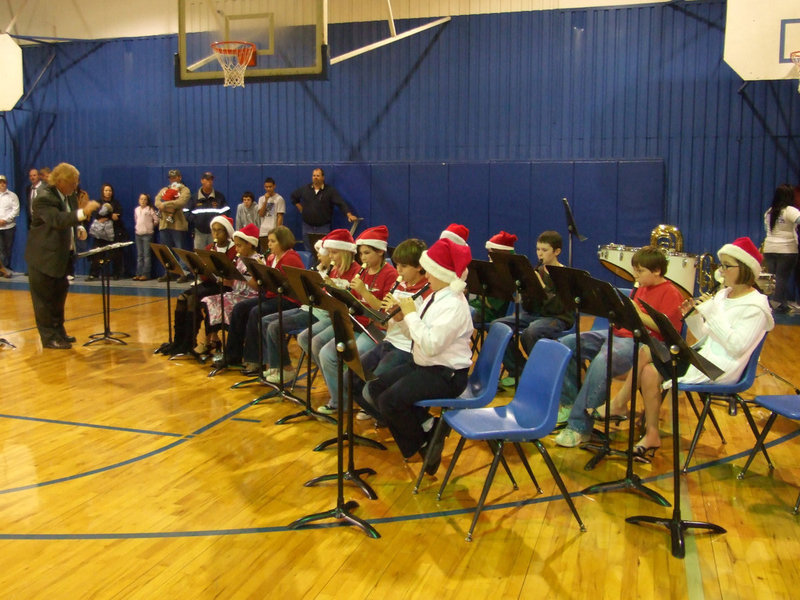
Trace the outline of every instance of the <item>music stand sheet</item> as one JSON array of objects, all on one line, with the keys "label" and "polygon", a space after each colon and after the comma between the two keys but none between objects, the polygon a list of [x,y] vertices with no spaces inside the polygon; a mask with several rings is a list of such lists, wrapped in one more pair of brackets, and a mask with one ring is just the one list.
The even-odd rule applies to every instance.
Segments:
[{"label": "music stand sheet", "polygon": [[206,277],[213,278],[215,274],[215,270],[212,265],[207,264],[203,259],[203,258],[194,252],[179,248],[173,248],[173,251],[178,254],[178,255],[193,274],[199,275],[205,275]]},{"label": "music stand sheet", "polygon": [[713,381],[725,372],[697,353],[694,349],[689,346],[680,334],[675,329],[668,317],[645,302],[640,300],[641,304],[658,326],[661,334],[668,345],[676,345],[679,349],[679,355],[690,362],[694,366]]},{"label": "music stand sheet", "polygon": [[507,274],[513,289],[516,288],[516,281],[520,281],[522,294],[533,299],[541,303],[546,301],[547,297],[546,292],[534,269],[528,257],[524,255],[490,251],[490,255],[494,263]]},{"label": "music stand sheet", "polygon": [[466,283],[468,292],[480,296],[485,296],[497,298],[504,300],[513,300],[515,289],[513,282],[507,272],[500,269],[492,262],[473,259],[468,266],[468,271]]},{"label": "music stand sheet", "polygon": [[221,252],[202,249],[197,249],[197,254],[203,258],[208,264],[213,265],[215,274],[222,279],[227,280],[237,280],[244,281],[245,277],[238,271],[232,261],[228,258],[226,254]]},{"label": "music stand sheet", "polygon": [[167,245],[155,243],[151,243],[150,246],[156,257],[168,273],[176,275],[180,277],[184,275],[183,269],[180,266],[178,260]]}]

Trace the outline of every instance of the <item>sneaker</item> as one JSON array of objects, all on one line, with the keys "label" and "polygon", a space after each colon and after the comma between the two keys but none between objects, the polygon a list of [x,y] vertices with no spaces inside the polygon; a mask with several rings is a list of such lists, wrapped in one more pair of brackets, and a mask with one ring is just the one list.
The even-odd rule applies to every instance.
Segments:
[{"label": "sneaker", "polygon": [[571,406],[560,406],[558,411],[557,420],[558,424],[567,422],[571,413]]},{"label": "sneaker", "polygon": [[175,281],[178,283],[186,283],[190,281],[194,281],[187,275],[182,275]]},{"label": "sneaker", "polygon": [[357,419],[355,420],[364,421],[369,420],[372,418],[367,412],[363,410],[359,410],[355,417]]},{"label": "sneaker", "polygon": [[579,446],[581,444],[589,441],[591,437],[591,433],[581,433],[575,430],[569,428],[565,428],[555,437],[555,443],[560,446],[570,448]]},{"label": "sneaker", "polygon": [[509,377],[502,378],[500,382],[500,385],[505,388],[511,388],[515,386],[516,380],[513,376],[507,376]]},{"label": "sneaker", "polygon": [[[72,275],[67,275],[67,278],[69,282],[74,281],[75,277]],[[27,273],[26,274],[27,276]]]},{"label": "sneaker", "polygon": [[158,283],[159,282],[167,282],[170,278],[170,276],[168,275],[163,275],[157,278]]},{"label": "sneaker", "polygon": [[331,415],[337,413],[337,407],[326,404],[321,406],[317,407],[316,412],[326,415]]}]

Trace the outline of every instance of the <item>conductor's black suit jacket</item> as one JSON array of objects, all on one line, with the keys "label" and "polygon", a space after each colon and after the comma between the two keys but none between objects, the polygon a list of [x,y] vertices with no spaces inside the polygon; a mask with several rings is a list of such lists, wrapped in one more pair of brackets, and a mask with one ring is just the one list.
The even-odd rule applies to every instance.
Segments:
[{"label": "conductor's black suit jacket", "polygon": [[46,184],[38,193],[33,203],[33,215],[25,252],[25,258],[30,268],[34,268],[52,278],[66,277],[71,256],[70,250],[74,229],[79,223],[76,195],[68,196],[65,204],[55,187]]}]

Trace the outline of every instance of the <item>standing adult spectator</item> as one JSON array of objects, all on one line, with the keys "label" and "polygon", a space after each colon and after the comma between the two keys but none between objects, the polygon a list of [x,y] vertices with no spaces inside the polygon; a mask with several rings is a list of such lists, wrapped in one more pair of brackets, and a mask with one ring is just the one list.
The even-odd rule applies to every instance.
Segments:
[{"label": "standing adult spectator", "polygon": [[264,183],[265,194],[258,198],[258,213],[260,220],[259,242],[263,252],[267,253],[269,249],[268,242],[268,236],[276,227],[284,225],[285,204],[285,200],[280,194],[276,193],[276,184],[273,178],[267,177]]},{"label": "standing adult spectator", "polygon": [[32,220],[32,212],[33,200],[40,189],[45,185],[45,181],[40,176],[39,170],[35,168],[31,168],[28,173],[29,181],[30,182],[25,189],[25,198],[27,203],[26,212],[28,218],[27,221],[27,228],[30,229]]},{"label": "standing adult spectator", "polygon": [[13,246],[16,229],[16,220],[20,212],[19,197],[13,192],[8,190],[8,183],[5,175],[0,175],[0,271],[4,277],[10,278],[12,269],[11,265]]},{"label": "standing adult spectator", "polygon": [[[102,247],[116,242],[127,241],[128,236],[122,221],[122,207],[120,202],[116,199],[114,190],[112,185],[108,183],[104,183],[101,187],[101,195],[100,199],[101,205],[109,204],[111,208],[111,212],[106,216],[99,218],[109,218],[113,232],[112,239],[106,240],[98,238],[94,247]],[[121,248],[111,251],[109,258],[112,266],[112,280],[119,280],[124,271],[124,258]],[[97,263],[92,263],[90,269],[90,273],[87,277],[87,281],[91,281],[100,277],[100,270],[101,266]],[[102,208],[97,214],[102,215]]]},{"label": "standing adult spectator", "polygon": [[800,211],[794,205],[794,191],[791,185],[783,184],[775,190],[771,206],[764,214],[766,236],[763,249],[766,271],[775,275],[776,287],[771,299],[777,304],[774,310],[778,313],[789,313],[789,283],[794,272],[798,257],[798,242],[796,228],[800,221]]},{"label": "standing adult spectator", "polygon": [[357,217],[335,188],[326,185],[324,171],[320,168],[315,168],[312,173],[312,182],[295,190],[291,196],[291,201],[300,212],[303,220],[302,235],[307,250],[313,252],[313,245],[310,241],[309,234],[326,234],[330,232],[334,204],[338,207],[350,222],[356,221]]},{"label": "standing adult spectator", "polygon": [[78,207],[79,201],[75,194],[79,181],[79,172],[72,164],[62,163],[54,168],[49,178],[49,183],[38,192],[34,200],[32,225],[28,237],[25,255],[29,270],[29,284],[37,328],[44,348],[57,349],[69,349],[75,339],[67,334],[64,327],[64,311],[69,285],[67,278],[70,266],[74,259],[75,239],[86,239],[87,233],[80,223],[87,220],[100,205],[86,196],[82,207]]},{"label": "standing adult spectator", "polygon": [[214,188],[214,175],[210,172],[204,172],[201,177],[201,187],[192,199],[189,210],[194,228],[194,249],[202,249],[215,242],[210,227],[212,221],[216,216],[226,215],[230,209],[226,202],[224,194]]},{"label": "standing adult spectator", "polygon": [[[155,205],[160,214],[159,227],[159,242],[169,247],[185,248],[185,239],[188,228],[188,223],[183,211],[189,203],[191,194],[188,188],[183,184],[181,172],[177,169],[171,169],[168,174],[170,184],[159,191],[155,199]],[[190,280],[187,275],[178,279],[181,284]],[[165,273],[158,281],[167,281],[169,274]]]}]

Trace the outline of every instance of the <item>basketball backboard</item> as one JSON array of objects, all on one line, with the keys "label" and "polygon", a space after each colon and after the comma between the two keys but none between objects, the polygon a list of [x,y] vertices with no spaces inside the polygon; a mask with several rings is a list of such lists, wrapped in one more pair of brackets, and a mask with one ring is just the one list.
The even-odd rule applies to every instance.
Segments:
[{"label": "basketball backboard", "polygon": [[0,111],[9,111],[13,109],[23,94],[23,63],[22,50],[16,42],[9,34],[0,34],[0,64],[4,77],[3,83],[0,87]]},{"label": "basketball backboard", "polygon": [[790,58],[790,53],[800,49],[800,0],[727,0],[727,11],[724,56],[725,61],[744,81],[765,80],[793,79],[799,76]]},{"label": "basketball backboard", "polygon": [[253,42],[256,46],[255,64],[250,66],[245,73],[245,80],[260,80],[294,78],[325,78],[327,66],[327,24],[324,12],[324,0],[179,0],[179,45],[176,68],[176,83],[213,83],[223,81],[223,72],[210,46],[212,42],[229,41]]}]

